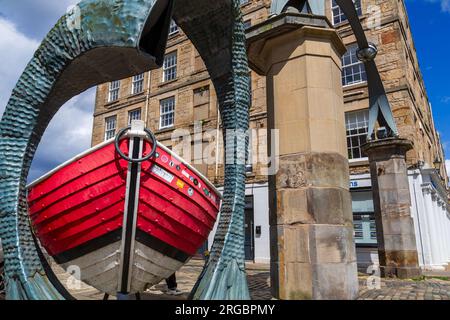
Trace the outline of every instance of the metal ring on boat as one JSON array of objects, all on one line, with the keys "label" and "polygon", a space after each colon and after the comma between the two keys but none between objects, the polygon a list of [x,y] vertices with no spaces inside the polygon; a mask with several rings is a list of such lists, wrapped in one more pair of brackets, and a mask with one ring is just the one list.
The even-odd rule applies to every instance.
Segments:
[{"label": "metal ring on boat", "polygon": [[131,126],[128,127],[123,129],[116,135],[115,142],[115,146],[116,150],[120,156],[124,159],[129,162],[136,163],[140,163],[148,160],[153,157],[156,152],[157,147],[157,143],[155,135],[149,129],[145,128],[144,129],[144,130],[149,138],[148,140],[152,143],[152,149],[150,153],[144,157],[139,159],[132,159],[124,154],[120,149],[119,144],[120,141],[123,136],[130,130],[131,130]]}]

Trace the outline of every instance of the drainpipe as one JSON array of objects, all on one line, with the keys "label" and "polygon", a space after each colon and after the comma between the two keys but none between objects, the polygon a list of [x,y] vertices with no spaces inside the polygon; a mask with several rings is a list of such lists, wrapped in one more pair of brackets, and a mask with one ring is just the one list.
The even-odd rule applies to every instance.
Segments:
[{"label": "drainpipe", "polygon": [[143,119],[146,125],[146,127],[149,127],[149,124],[147,123],[148,117],[148,112],[150,95],[151,79],[151,71],[149,71],[148,74],[147,88],[146,97],[145,107],[144,114],[144,119]]},{"label": "drainpipe", "polygon": [[216,104],[217,110],[217,117],[216,136],[216,160],[215,177],[216,182],[217,180],[219,168],[219,143],[220,125],[220,111],[218,107],[218,103]]}]

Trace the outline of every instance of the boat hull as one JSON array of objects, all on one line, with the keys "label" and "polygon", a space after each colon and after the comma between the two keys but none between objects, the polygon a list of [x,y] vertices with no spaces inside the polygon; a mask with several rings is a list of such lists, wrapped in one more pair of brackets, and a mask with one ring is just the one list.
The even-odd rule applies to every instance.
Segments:
[{"label": "boat hull", "polygon": [[[131,294],[144,291],[147,287],[158,283],[180,269],[204,244],[215,223],[220,204],[220,193],[201,174],[159,143],[155,155],[151,160],[139,164],[136,192],[130,196],[130,172],[132,165],[120,157],[115,150],[114,143],[110,141],[73,159],[30,185],[28,189],[28,198],[31,225],[42,246],[64,269],[79,276],[80,280],[108,294],[127,293]],[[125,153],[132,147],[128,138],[120,142],[120,149]],[[138,208],[128,213],[130,201],[136,201]],[[143,154],[152,150],[147,142],[143,146]]]}]

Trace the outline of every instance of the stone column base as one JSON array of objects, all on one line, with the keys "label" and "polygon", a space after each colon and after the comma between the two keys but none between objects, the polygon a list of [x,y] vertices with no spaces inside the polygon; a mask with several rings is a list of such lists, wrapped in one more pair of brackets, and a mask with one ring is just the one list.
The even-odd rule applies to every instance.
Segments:
[{"label": "stone column base", "polygon": [[419,265],[414,223],[411,214],[411,200],[405,159],[407,151],[413,148],[413,143],[409,140],[397,138],[388,138],[369,142],[363,146],[364,151],[368,154],[371,172],[372,185],[377,233],[378,247],[381,275],[386,277],[411,278],[419,276],[421,272]]},{"label": "stone column base", "polygon": [[381,273],[381,277],[387,278],[391,278],[408,279],[419,277],[422,273],[420,269],[421,268],[411,267],[389,267],[381,266],[380,269]]}]

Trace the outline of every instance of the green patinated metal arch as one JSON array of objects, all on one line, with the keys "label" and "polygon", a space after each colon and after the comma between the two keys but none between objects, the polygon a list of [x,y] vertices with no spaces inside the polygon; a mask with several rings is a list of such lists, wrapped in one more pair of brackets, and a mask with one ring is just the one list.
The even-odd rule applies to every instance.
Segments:
[{"label": "green patinated metal arch", "polygon": [[[224,130],[235,129],[246,131],[249,125],[248,105],[250,100],[245,36],[239,0],[82,0],[78,6],[80,16],[79,24],[74,23],[70,15],[64,15],[46,37],[23,73],[13,91],[0,124],[0,238],[4,249],[6,288],[7,299],[64,299],[63,293],[59,284],[52,280],[52,276],[45,273],[43,266],[46,262],[39,254],[28,221],[28,210],[26,198],[26,181],[31,163],[45,129],[60,107],[72,97],[97,84],[123,78],[159,67],[162,62],[170,21],[172,16],[194,44],[206,64],[217,93]],[[191,297],[195,299],[249,299],[244,262],[244,238],[243,231],[245,184],[245,165],[238,162],[247,151],[247,140],[244,145],[234,142],[233,155],[235,162],[225,164],[224,199],[218,229],[209,261],[192,292]],[[371,95],[371,114],[377,115],[379,110],[388,124],[393,122],[382,84],[373,61],[373,56],[356,15],[352,0],[336,0],[348,16],[357,36],[370,73],[375,80],[368,82]],[[313,13],[319,14],[323,8],[322,1],[309,1]],[[275,1],[271,12],[276,14],[285,7],[282,1]]]},{"label": "green patinated metal arch", "polygon": [[[207,0],[83,0],[77,6],[80,20],[74,22],[71,15],[63,16],[45,38],[19,80],[8,103],[0,125],[0,236],[4,250],[7,299],[62,299],[63,297],[45,273],[28,222],[28,211],[25,194],[26,180],[31,163],[40,140],[49,122],[61,106],[72,97],[95,85],[157,68],[162,64],[170,20],[172,16],[194,44],[205,62],[217,91],[224,129],[247,129],[248,123],[249,89],[244,29],[238,0],[211,1]],[[225,167],[226,178],[223,203],[217,237],[209,263],[193,294],[195,299],[249,299],[244,266],[243,237],[243,221],[245,186],[245,165],[231,164]],[[233,150],[235,158],[245,152],[246,148]]]}]

